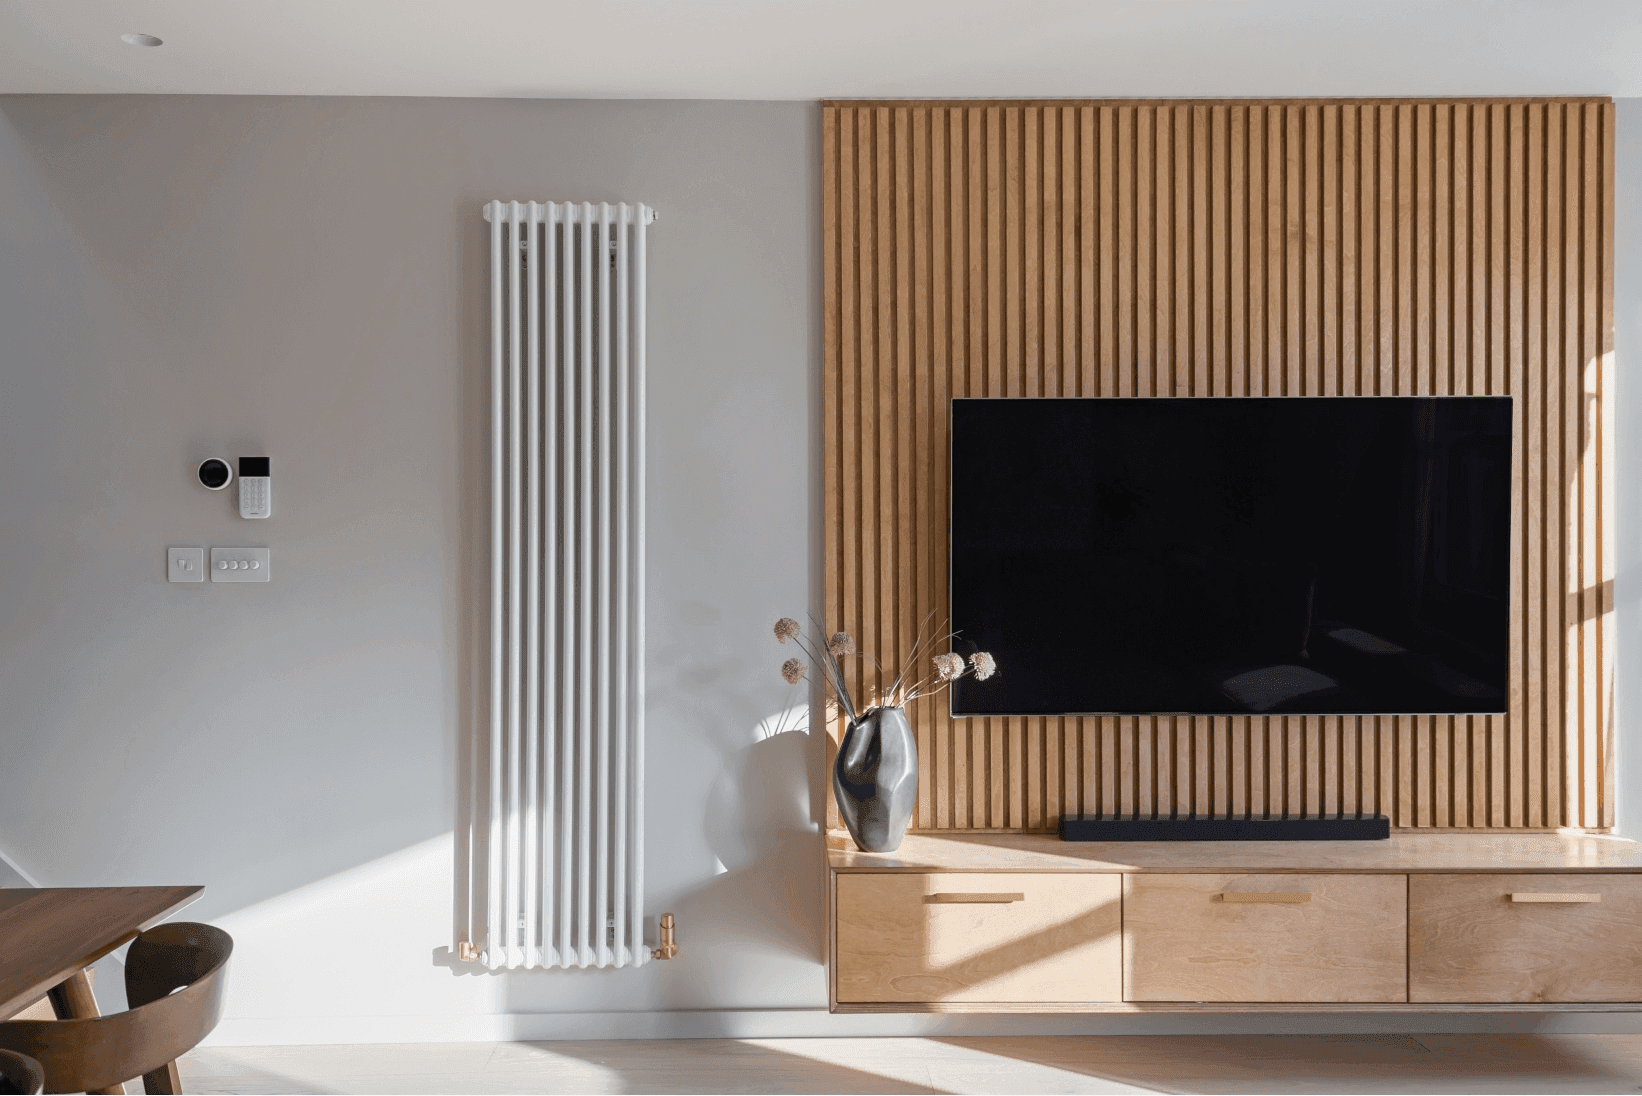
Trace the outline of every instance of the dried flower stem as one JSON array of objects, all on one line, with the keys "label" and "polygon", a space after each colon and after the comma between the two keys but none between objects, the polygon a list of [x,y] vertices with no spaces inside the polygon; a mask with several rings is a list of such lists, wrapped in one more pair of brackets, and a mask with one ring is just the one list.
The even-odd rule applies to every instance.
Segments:
[{"label": "dried flower stem", "polygon": [[[917,699],[935,695],[965,675],[984,680],[996,673],[996,662],[989,653],[978,652],[968,660],[952,651],[936,652],[957,636],[954,631],[926,633],[934,614],[928,614],[920,626],[911,650],[890,687],[873,694],[877,706],[903,707]],[[859,722],[862,712],[857,709],[840,662],[840,656],[853,656],[872,663],[882,675],[882,668],[875,659],[856,650],[854,639],[846,631],[829,634],[811,614],[813,634],[808,637],[792,618],[782,618],[775,627],[775,636],[782,644],[791,638],[817,669],[849,724]],[[782,667],[783,678],[794,684],[803,677],[802,660],[790,659]],[[935,672],[909,682],[914,671],[927,660],[933,665]]]},{"label": "dried flower stem", "polygon": [[842,670],[828,648],[825,639],[825,631],[811,616],[811,621],[815,624],[817,633],[823,637],[819,643],[807,639],[800,632],[790,636],[818,668],[840,703],[849,722],[853,724],[859,718],[852,702]]}]

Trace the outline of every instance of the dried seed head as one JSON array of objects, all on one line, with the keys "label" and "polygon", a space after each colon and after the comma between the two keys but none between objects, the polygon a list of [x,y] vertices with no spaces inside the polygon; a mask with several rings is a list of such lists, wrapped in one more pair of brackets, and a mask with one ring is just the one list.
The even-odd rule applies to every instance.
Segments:
[{"label": "dried seed head", "polygon": [[774,634],[778,641],[783,644],[790,638],[795,638],[801,635],[801,627],[797,621],[791,618],[783,617],[777,621],[774,627]]},{"label": "dried seed head", "polygon": [[798,658],[792,658],[785,661],[781,668],[782,677],[790,684],[796,684],[805,678],[806,668],[804,661]]},{"label": "dried seed head", "polygon": [[932,661],[936,672],[941,681],[950,681],[956,679],[964,672],[965,665],[962,657],[954,653],[944,653],[935,656]]},{"label": "dried seed head", "polygon": [[976,679],[983,681],[994,675],[997,671],[996,661],[989,652],[977,652],[970,658],[970,664],[973,668]]},{"label": "dried seed head", "polygon": [[855,641],[849,633],[841,631],[833,634],[828,643],[828,652],[835,657],[851,654],[855,652]]}]

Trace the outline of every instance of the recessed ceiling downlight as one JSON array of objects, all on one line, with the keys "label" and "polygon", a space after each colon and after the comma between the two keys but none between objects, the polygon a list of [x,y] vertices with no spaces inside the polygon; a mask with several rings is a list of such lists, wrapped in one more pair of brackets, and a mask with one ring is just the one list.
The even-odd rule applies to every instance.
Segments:
[{"label": "recessed ceiling downlight", "polygon": [[121,40],[129,45],[145,47],[157,47],[163,45],[163,40],[156,36],[140,33],[129,33],[121,35]]}]

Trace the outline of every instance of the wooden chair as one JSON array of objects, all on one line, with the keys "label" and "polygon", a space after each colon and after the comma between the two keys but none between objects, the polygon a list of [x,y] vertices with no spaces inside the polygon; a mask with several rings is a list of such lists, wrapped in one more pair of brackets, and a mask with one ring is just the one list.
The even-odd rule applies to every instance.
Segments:
[{"label": "wooden chair", "polygon": [[44,1078],[42,1067],[33,1058],[7,1050],[0,1050],[0,1093],[34,1096],[43,1092]]},{"label": "wooden chair", "polygon": [[44,1070],[47,1093],[121,1091],[120,1084],[141,1074],[148,1094],[181,1093],[175,1060],[202,1040],[216,1026],[221,1012],[226,964],[233,948],[229,934],[205,924],[181,922],[159,926],[140,935],[130,948],[124,969],[129,1011],[91,1019],[45,1021],[19,1020],[0,1023],[0,1047],[36,1058]]}]

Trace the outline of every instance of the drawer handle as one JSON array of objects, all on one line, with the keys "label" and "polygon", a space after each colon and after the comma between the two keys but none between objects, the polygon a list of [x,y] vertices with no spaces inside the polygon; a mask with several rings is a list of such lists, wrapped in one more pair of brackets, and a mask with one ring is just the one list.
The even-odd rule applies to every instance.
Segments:
[{"label": "drawer handle", "polygon": [[1025,901],[1025,894],[1020,892],[938,892],[927,896],[926,901],[930,903],[943,904],[1004,904]]},{"label": "drawer handle", "polygon": [[1515,903],[1600,903],[1601,893],[1532,893],[1516,892],[1509,895],[1510,900]]},{"label": "drawer handle", "polygon": [[1217,896],[1221,902],[1236,904],[1308,904],[1312,897],[1311,893],[1299,892],[1226,892]]}]

